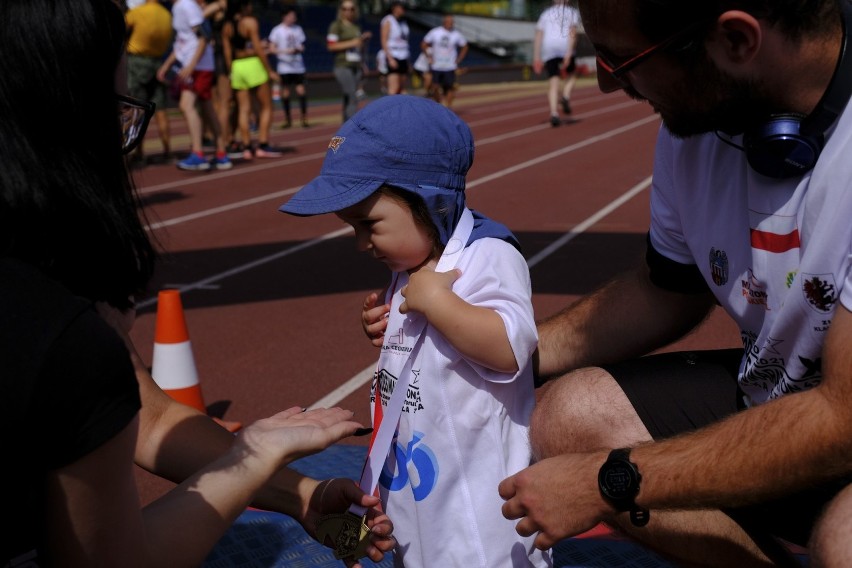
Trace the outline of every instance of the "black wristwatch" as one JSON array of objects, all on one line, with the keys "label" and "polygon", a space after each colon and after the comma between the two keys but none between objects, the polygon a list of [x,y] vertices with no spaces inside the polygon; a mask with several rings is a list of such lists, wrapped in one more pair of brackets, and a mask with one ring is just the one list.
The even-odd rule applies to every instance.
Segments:
[{"label": "black wristwatch", "polygon": [[634,501],[639,492],[642,477],[636,465],[629,460],[630,448],[612,450],[605,463],[601,466],[598,476],[599,489],[603,497],[619,511],[629,511],[632,524],[638,527],[643,527],[648,523],[650,515],[649,510],[639,507]]}]

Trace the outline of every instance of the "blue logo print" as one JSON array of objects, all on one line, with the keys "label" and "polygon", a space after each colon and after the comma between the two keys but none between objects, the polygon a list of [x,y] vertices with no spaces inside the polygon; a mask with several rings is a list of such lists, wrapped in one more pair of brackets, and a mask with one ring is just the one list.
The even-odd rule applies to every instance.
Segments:
[{"label": "blue logo print", "polygon": [[[425,435],[420,432],[414,432],[413,438],[405,448],[400,443],[395,443],[393,448],[396,464],[397,473],[389,471],[386,463],[380,475],[380,484],[391,491],[398,491],[404,488],[410,482],[415,500],[420,502],[427,497],[435,487],[439,470],[437,458],[431,449],[424,443],[420,443]],[[409,462],[413,465],[416,475],[416,479],[409,475]]]}]

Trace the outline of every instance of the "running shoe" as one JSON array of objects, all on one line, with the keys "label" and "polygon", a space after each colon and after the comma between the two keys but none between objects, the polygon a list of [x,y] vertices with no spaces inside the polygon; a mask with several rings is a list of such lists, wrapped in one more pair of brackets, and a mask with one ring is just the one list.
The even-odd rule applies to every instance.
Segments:
[{"label": "running shoe", "polygon": [[553,114],[550,118],[550,123],[553,127],[557,127],[561,125],[561,121],[559,117]]},{"label": "running shoe", "polygon": [[225,155],[215,157],[213,162],[213,166],[218,170],[227,170],[233,168],[233,162],[229,159],[228,155],[224,154]]},{"label": "running shoe", "polygon": [[262,144],[255,149],[255,156],[259,158],[273,158],[282,156],[282,152],[274,149],[266,144]]},{"label": "running shoe", "polygon": [[563,113],[567,114],[571,114],[572,110],[568,99],[562,96],[561,100],[561,104]]},{"label": "running shoe", "polygon": [[188,171],[205,171],[210,169],[211,165],[204,157],[193,152],[185,159],[178,162],[176,166],[180,169]]},{"label": "running shoe", "polygon": [[227,154],[228,158],[232,159],[243,159],[243,154],[245,149],[242,144],[235,141],[232,141],[227,148]]}]

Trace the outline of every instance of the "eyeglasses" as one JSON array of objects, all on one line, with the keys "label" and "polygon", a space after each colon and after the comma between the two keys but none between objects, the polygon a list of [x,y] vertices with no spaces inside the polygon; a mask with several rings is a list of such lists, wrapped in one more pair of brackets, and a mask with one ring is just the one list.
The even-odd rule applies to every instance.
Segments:
[{"label": "eyeglasses", "polygon": [[154,113],[156,105],[152,102],[146,101],[123,95],[116,95],[120,122],[122,133],[122,152],[127,154],[134,150],[142,141],[149,123]]},{"label": "eyeglasses", "polygon": [[[629,82],[623,79],[624,75],[657,53],[671,47],[689,36],[706,23],[702,21],[693,23],[658,43],[651,46],[617,65],[600,52],[596,52],[596,60],[598,68],[604,70],[606,76],[602,77],[599,73],[599,86],[603,92],[611,92],[629,86]],[[680,47],[685,48],[688,44]],[[615,81],[607,80],[609,78]]]}]

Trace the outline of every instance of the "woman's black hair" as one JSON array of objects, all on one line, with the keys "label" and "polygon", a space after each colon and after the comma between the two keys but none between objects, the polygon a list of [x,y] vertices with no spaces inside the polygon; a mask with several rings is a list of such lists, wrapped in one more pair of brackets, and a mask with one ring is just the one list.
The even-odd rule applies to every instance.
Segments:
[{"label": "woman's black hair", "polygon": [[113,0],[1,0],[0,21],[15,24],[0,26],[0,219],[0,256],[15,257],[36,266],[80,296],[109,303],[121,309],[130,307],[130,297],[144,293],[153,272],[156,253],[142,222],[140,204],[121,148],[122,142],[116,97],[116,71],[124,53],[126,29],[122,12]]}]

